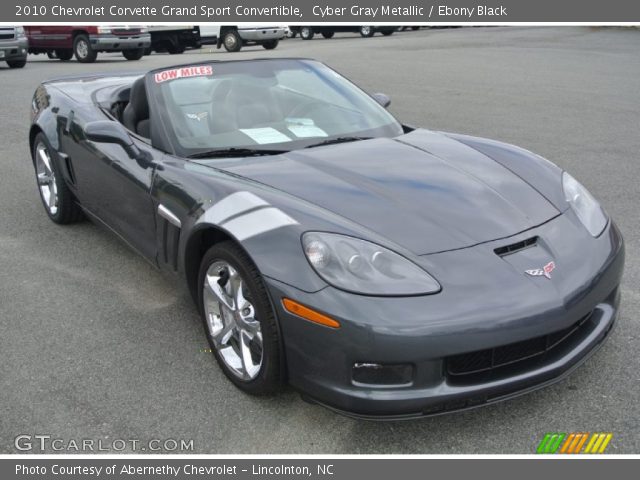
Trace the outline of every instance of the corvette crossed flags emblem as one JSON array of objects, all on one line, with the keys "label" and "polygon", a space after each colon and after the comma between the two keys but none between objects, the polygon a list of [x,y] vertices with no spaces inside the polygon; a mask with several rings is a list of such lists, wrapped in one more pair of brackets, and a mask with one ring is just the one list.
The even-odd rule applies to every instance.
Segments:
[{"label": "corvette crossed flags emblem", "polygon": [[541,269],[534,269],[526,270],[525,273],[531,276],[537,277],[538,276],[543,276],[547,278],[547,279],[551,279],[551,272],[556,268],[555,263],[552,261],[548,263]]}]

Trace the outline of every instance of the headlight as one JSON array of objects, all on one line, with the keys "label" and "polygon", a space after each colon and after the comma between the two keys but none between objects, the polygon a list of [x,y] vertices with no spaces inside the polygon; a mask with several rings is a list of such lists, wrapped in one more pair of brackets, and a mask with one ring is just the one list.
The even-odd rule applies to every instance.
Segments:
[{"label": "headlight", "polygon": [[140,27],[139,32],[142,33],[148,33],[148,27]]},{"label": "headlight", "polygon": [[25,36],[25,31],[23,27],[21,26],[17,26],[16,28],[15,26],[15,31],[16,37],[21,37]]},{"label": "headlight", "polygon": [[592,236],[596,237],[600,235],[606,226],[608,220],[604,211],[597,200],[590,194],[588,190],[567,172],[563,172],[562,176],[564,193],[566,199],[582,223]]},{"label": "headlight", "polygon": [[316,272],[328,283],[337,288],[351,292],[368,295],[391,296],[430,294],[440,291],[440,286],[436,280],[415,264],[402,256],[388,249],[367,241],[343,235],[318,232],[308,232],[303,235],[302,240],[305,255]]},{"label": "headlight", "polygon": [[97,29],[98,34],[109,34],[113,31],[112,30],[110,27],[106,27],[98,26]]}]

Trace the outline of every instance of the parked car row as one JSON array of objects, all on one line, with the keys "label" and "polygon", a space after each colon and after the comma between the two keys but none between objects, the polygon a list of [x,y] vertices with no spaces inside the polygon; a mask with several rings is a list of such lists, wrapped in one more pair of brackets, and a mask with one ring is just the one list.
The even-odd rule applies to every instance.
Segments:
[{"label": "parked car row", "polygon": [[298,26],[251,24],[244,24],[240,26],[207,24],[209,25],[166,25],[121,27],[117,26],[75,25],[7,26],[0,27],[0,61],[6,61],[11,68],[21,68],[25,66],[28,54],[44,54],[51,58],[67,61],[73,58],[82,63],[93,63],[100,52],[120,52],[127,60],[136,61],[153,51],[174,54],[181,54],[188,48],[198,49],[203,45],[215,45],[219,48],[223,47],[230,52],[239,52],[244,45],[259,45],[268,50],[275,49],[285,36],[295,37],[299,34],[302,39],[310,41],[317,33],[326,38],[332,38],[336,32],[350,32],[359,33],[363,37],[371,37],[377,33],[387,36],[392,34],[399,28],[394,26],[338,26],[334,25]]},{"label": "parked car row", "polygon": [[290,36],[293,39],[298,33],[303,40],[311,40],[317,34],[321,34],[323,37],[328,39],[333,37],[336,32],[348,32],[359,33],[362,37],[366,38],[374,36],[378,32],[385,36],[391,35],[399,28],[395,26],[380,26],[364,25],[360,26],[346,25],[317,25],[313,26],[289,26]]}]

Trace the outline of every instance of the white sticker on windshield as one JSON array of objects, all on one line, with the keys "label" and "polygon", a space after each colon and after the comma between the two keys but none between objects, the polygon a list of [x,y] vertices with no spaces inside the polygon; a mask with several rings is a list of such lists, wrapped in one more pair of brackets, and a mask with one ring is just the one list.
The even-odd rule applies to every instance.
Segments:
[{"label": "white sticker on windshield", "polygon": [[288,130],[292,132],[296,137],[301,138],[325,137],[329,136],[325,131],[314,125],[288,125]]},{"label": "white sticker on windshield", "polygon": [[241,129],[239,130],[247,135],[258,144],[266,144],[286,142],[290,141],[292,139],[275,129],[270,127],[261,128]]}]

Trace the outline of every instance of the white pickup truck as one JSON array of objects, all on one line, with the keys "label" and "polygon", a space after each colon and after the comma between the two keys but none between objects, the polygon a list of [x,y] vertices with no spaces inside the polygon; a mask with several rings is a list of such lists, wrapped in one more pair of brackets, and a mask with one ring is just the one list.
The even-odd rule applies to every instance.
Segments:
[{"label": "white pickup truck", "polygon": [[213,24],[199,25],[201,44],[216,44],[218,49],[223,45],[228,52],[236,52],[246,45],[261,45],[268,50],[276,48],[279,42],[285,35],[285,26],[281,25],[271,26],[266,26],[262,24],[244,24],[240,26],[219,25]]}]

